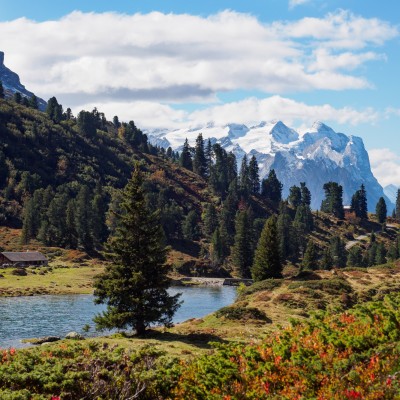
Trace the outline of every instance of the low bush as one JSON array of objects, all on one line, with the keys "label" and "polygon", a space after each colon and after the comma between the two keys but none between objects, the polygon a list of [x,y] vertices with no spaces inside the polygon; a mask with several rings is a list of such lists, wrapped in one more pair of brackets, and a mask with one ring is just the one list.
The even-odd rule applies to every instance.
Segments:
[{"label": "low bush", "polygon": [[217,318],[225,318],[231,320],[238,320],[243,321],[252,320],[256,320],[268,322],[272,322],[271,321],[264,312],[256,308],[247,307],[239,306],[227,306],[229,307],[224,307],[217,311],[215,314]]},{"label": "low bush", "polygon": [[262,281],[253,283],[251,286],[244,287],[240,287],[240,294],[239,292],[240,297],[248,295],[255,293],[259,291],[271,291],[281,286],[283,282],[283,279],[268,279]]}]

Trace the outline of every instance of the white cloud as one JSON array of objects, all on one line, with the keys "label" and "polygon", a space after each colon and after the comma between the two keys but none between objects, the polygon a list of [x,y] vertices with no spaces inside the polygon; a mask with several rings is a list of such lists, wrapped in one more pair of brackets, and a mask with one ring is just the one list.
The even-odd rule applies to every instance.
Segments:
[{"label": "white cloud", "polygon": [[300,5],[306,4],[307,3],[311,1],[309,0],[289,0],[289,9],[292,9]]},{"label": "white cloud", "polygon": [[400,156],[396,154],[387,148],[381,148],[379,149],[375,149],[369,150],[369,154],[371,165],[372,172],[381,184],[382,186],[386,186],[390,184],[393,184],[400,187]]},{"label": "white cloud", "polygon": [[150,101],[157,102],[201,102],[214,100],[218,92],[234,90],[257,90],[267,93],[281,93],[320,89],[337,90],[366,88],[371,86],[367,79],[353,72],[369,61],[383,58],[369,46],[379,46],[398,34],[397,29],[384,21],[360,17],[344,11],[329,14],[322,18],[304,18],[298,21],[263,24],[254,16],[228,11],[205,17],[182,14],[165,14],[157,12],[129,15],[113,13],[90,13],[74,12],[57,21],[35,22],[24,18],[0,23],[0,35],[6,56],[6,65],[17,71],[28,88],[45,98],[55,95],[64,103],[73,106],[90,103]]},{"label": "white cloud", "polygon": [[[250,98],[239,101],[208,107],[202,110],[190,112],[153,102],[105,103],[86,103],[82,108],[91,110],[95,105],[110,119],[115,115],[119,116],[121,120],[129,120],[134,116],[136,122],[140,128],[175,128],[193,126],[207,123],[211,121],[217,124],[236,123],[242,123],[250,126],[257,123],[274,119],[282,120],[290,126],[300,127],[305,126],[310,127],[314,121],[321,120],[338,124],[356,125],[363,123],[374,123],[378,118],[378,113],[371,109],[366,109],[359,111],[349,107],[335,108],[328,104],[318,105],[310,105],[280,96],[272,96],[264,99]],[[78,112],[80,108],[73,111]]]}]

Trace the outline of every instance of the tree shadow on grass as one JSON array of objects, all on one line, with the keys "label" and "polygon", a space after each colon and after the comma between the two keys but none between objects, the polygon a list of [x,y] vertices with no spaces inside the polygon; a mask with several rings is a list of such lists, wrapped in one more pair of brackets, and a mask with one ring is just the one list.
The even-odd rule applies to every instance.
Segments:
[{"label": "tree shadow on grass", "polygon": [[182,334],[170,332],[162,332],[155,330],[149,329],[145,335],[139,336],[134,336],[135,338],[146,339],[153,339],[164,342],[172,342],[177,341],[197,347],[203,349],[212,349],[213,347],[210,343],[214,342],[221,343],[227,343],[229,342],[214,334],[197,332],[195,333]]}]

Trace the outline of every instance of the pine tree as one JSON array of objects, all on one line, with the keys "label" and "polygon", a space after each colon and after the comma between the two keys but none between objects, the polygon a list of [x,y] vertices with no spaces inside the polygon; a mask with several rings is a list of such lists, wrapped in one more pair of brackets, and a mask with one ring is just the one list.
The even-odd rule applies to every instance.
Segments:
[{"label": "pine tree", "polygon": [[376,215],[378,222],[382,224],[386,222],[387,214],[387,208],[386,203],[383,197],[380,197],[376,206]]},{"label": "pine tree", "polygon": [[123,212],[119,217],[118,225],[115,235],[108,241],[109,256],[114,263],[106,267],[106,271],[95,280],[95,303],[100,304],[107,304],[107,310],[101,314],[96,316],[94,320],[99,329],[124,329],[129,327],[134,328],[138,335],[143,335],[150,324],[159,323],[169,326],[173,316],[179,306],[178,295],[170,296],[167,290],[171,283],[168,273],[170,269],[166,263],[167,248],[164,243],[164,237],[157,212],[151,212],[146,206],[142,175],[137,164],[132,176],[123,192],[123,200],[121,206]]},{"label": "pine tree", "polygon": [[257,160],[255,156],[253,155],[250,160],[249,165],[249,169],[250,189],[252,194],[258,194],[260,191],[260,184],[259,169]]},{"label": "pine tree", "polygon": [[274,207],[278,208],[279,204],[282,199],[282,187],[283,187],[282,183],[278,180],[274,168],[269,173],[268,177],[262,181],[262,196],[266,198]]},{"label": "pine tree", "polygon": [[56,98],[57,97],[53,97],[48,100],[47,105],[46,112],[49,116],[54,122],[58,123],[62,120],[63,110],[62,105],[59,104]]},{"label": "pine tree", "polygon": [[368,219],[368,214],[367,199],[366,195],[365,186],[362,184],[359,190],[352,196],[351,205],[351,210],[355,213],[356,217],[357,217],[364,220]]},{"label": "pine tree", "polygon": [[395,206],[395,211],[396,219],[399,223],[400,221],[400,189],[398,189],[397,194]]},{"label": "pine tree", "polygon": [[210,256],[211,262],[214,266],[218,266],[222,264],[224,258],[224,254],[223,243],[221,237],[220,230],[218,227],[214,232],[212,236],[210,247]]},{"label": "pine tree", "polygon": [[259,240],[257,246],[254,258],[254,262],[251,271],[254,281],[259,281],[270,278],[282,278],[282,265],[279,253],[279,244],[277,238],[277,220],[275,216],[272,216],[266,221]]},{"label": "pine tree", "polygon": [[182,167],[187,169],[189,170],[193,170],[193,165],[192,158],[190,150],[190,148],[187,138],[184,143],[182,151],[180,157],[179,163]]},{"label": "pine tree", "polygon": [[213,154],[211,141],[212,140],[208,139],[207,144],[205,150],[205,155],[207,167],[207,177],[209,178],[211,173],[212,165],[212,154]]},{"label": "pine tree", "polygon": [[78,235],[76,229],[76,217],[75,202],[72,198],[68,203],[67,205],[66,212],[66,226],[65,239],[66,243],[69,248],[76,249],[78,245]]},{"label": "pine tree", "polygon": [[343,187],[335,182],[329,182],[324,184],[323,188],[325,192],[325,198],[322,202],[321,207],[321,211],[332,214],[339,219],[344,219],[343,198]]},{"label": "pine tree", "polygon": [[30,98],[29,101],[29,106],[34,109],[38,109],[38,100],[36,96],[36,95],[33,94]]},{"label": "pine tree", "polygon": [[323,253],[323,255],[320,262],[320,268],[325,270],[329,270],[332,269],[334,263],[330,248],[326,248]]},{"label": "pine tree", "polygon": [[362,267],[363,265],[363,260],[362,251],[360,247],[358,246],[352,246],[348,252],[347,266],[352,267]]},{"label": "pine tree", "polygon": [[30,240],[35,237],[35,213],[34,202],[32,198],[28,199],[25,205],[23,215],[23,224],[21,238],[21,244],[29,244]]},{"label": "pine tree", "polygon": [[15,92],[14,95],[13,99],[14,98],[15,103],[20,104],[22,103],[22,96],[20,92]]},{"label": "pine tree", "polygon": [[250,278],[250,269],[253,261],[252,240],[253,242],[252,227],[252,221],[247,210],[244,210],[237,213],[235,221],[235,229],[236,233],[234,239],[234,244],[232,250],[232,261],[236,275],[242,278]]},{"label": "pine tree", "polygon": [[89,188],[86,186],[82,186],[80,189],[76,198],[76,228],[78,236],[78,242],[85,250],[90,251],[93,249],[93,238],[91,230],[91,220],[92,216],[91,203],[91,197]]},{"label": "pine tree", "polygon": [[375,261],[377,265],[381,265],[386,263],[386,256],[387,252],[385,247],[383,243],[379,243],[377,246],[376,252],[376,256]]},{"label": "pine tree", "polygon": [[199,219],[196,212],[192,209],[187,215],[184,220],[182,224],[182,230],[184,238],[190,240],[195,240],[199,239],[199,235],[198,220]]},{"label": "pine tree", "polygon": [[313,241],[309,240],[307,244],[306,251],[305,251],[302,263],[302,269],[307,270],[314,270],[318,268],[317,259],[318,261],[318,252],[316,247]]},{"label": "pine tree", "polygon": [[279,215],[277,221],[277,230],[279,246],[280,258],[283,261],[287,260],[294,252],[295,247],[293,241],[293,230],[292,221],[289,213],[288,208],[286,203],[282,202],[280,206],[280,210]]},{"label": "pine tree", "polygon": [[204,234],[209,237],[214,233],[218,225],[218,215],[215,207],[212,203],[208,203],[205,208],[205,210],[203,216],[203,226]]},{"label": "pine tree", "polygon": [[302,199],[301,188],[297,186],[293,185],[295,186],[290,187],[289,192],[288,201],[291,206],[295,209],[302,204]]},{"label": "pine tree", "polygon": [[347,256],[344,242],[342,241],[340,237],[336,236],[335,236],[331,238],[330,243],[330,250],[333,260],[333,265],[338,268],[344,268],[346,265],[347,260]]},{"label": "pine tree", "polygon": [[251,190],[251,184],[249,171],[249,167],[247,161],[247,157],[248,156],[244,155],[241,165],[239,176],[239,185],[241,193],[245,198],[250,194]]},{"label": "pine tree", "polygon": [[105,218],[107,210],[107,206],[101,185],[97,184],[93,199],[91,203],[91,228],[94,244],[97,246],[101,245],[107,238],[107,228]]},{"label": "pine tree", "polygon": [[0,82],[0,99],[4,99],[5,97],[5,95],[3,85],[1,79]]},{"label": "pine tree", "polygon": [[311,193],[309,189],[307,187],[305,183],[306,182],[300,182],[301,194],[301,198],[302,204],[310,209],[311,205]]},{"label": "pine tree", "polygon": [[193,171],[199,175],[204,178],[206,178],[207,174],[207,160],[205,155],[204,142],[203,138],[201,133],[197,136],[194,155],[193,162]]}]

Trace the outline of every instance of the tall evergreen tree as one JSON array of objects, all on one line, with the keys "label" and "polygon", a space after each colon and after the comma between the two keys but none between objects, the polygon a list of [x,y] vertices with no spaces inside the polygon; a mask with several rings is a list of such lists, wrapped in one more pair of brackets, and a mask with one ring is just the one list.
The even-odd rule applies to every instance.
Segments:
[{"label": "tall evergreen tree", "polygon": [[351,267],[362,267],[363,265],[363,260],[362,251],[360,247],[358,246],[352,246],[348,252],[348,254],[347,265]]},{"label": "tall evergreen tree", "polygon": [[312,240],[308,240],[307,245],[301,265],[302,269],[307,270],[314,270],[318,268],[318,253],[317,248]]},{"label": "tall evergreen tree", "polygon": [[199,239],[199,235],[200,233],[198,225],[199,219],[196,212],[192,209],[186,216],[182,224],[182,230],[184,238],[190,240],[195,240]]},{"label": "tall evergreen tree", "polygon": [[157,212],[151,212],[146,205],[143,187],[143,179],[138,165],[136,165],[132,177],[123,191],[123,200],[121,205],[123,212],[119,218],[118,225],[115,235],[109,241],[109,256],[114,263],[106,267],[106,271],[95,280],[95,302],[99,304],[107,304],[107,310],[94,318],[96,325],[101,329],[123,328],[133,327],[138,335],[143,335],[149,325],[155,323],[170,325],[173,316],[179,306],[178,295],[171,296],[167,290],[171,283],[168,273],[171,269],[166,263],[167,249],[164,242],[164,235],[159,221]]},{"label": "tall evergreen tree", "polygon": [[385,200],[383,197],[380,197],[376,206],[376,215],[378,222],[382,224],[386,222],[387,214],[387,208]]},{"label": "tall evergreen tree", "polygon": [[91,228],[94,244],[97,246],[101,245],[107,238],[107,228],[105,219],[107,210],[107,206],[101,184],[97,184],[96,188],[91,204]]},{"label": "tall evergreen tree", "polygon": [[257,246],[254,258],[254,262],[251,271],[254,281],[259,281],[270,278],[282,278],[282,265],[279,253],[279,244],[277,238],[277,220],[274,215],[267,220],[263,229],[259,240]]},{"label": "tall evergreen tree", "polygon": [[93,249],[93,238],[91,228],[92,213],[91,204],[92,204],[91,199],[90,189],[86,186],[82,186],[80,189],[76,198],[76,228],[78,236],[78,242],[85,250],[89,251]]},{"label": "tall evergreen tree", "polygon": [[344,243],[339,236],[335,236],[331,238],[330,243],[330,250],[333,260],[333,266],[337,267],[338,268],[342,268],[346,266],[347,258],[347,254]]},{"label": "tall evergreen tree", "polygon": [[396,198],[395,209],[396,220],[399,222],[400,222],[400,189],[398,189]]},{"label": "tall evergreen tree", "polygon": [[302,204],[302,199],[301,188],[295,185],[291,187],[290,186],[289,192],[288,201],[291,206],[295,209]]},{"label": "tall evergreen tree", "polygon": [[204,234],[209,237],[213,234],[218,226],[218,215],[215,207],[212,203],[208,203],[205,208],[205,210],[202,218],[203,220],[203,226]]},{"label": "tall evergreen tree", "polygon": [[307,186],[306,186],[305,182],[300,182],[301,194],[301,200],[303,205],[309,208],[311,207],[311,193]]},{"label": "tall evergreen tree", "polygon": [[28,199],[25,205],[23,215],[23,225],[21,237],[21,243],[24,244],[29,244],[30,240],[34,238],[35,236],[35,221],[34,223],[35,215],[34,200],[31,198],[29,199]]},{"label": "tall evergreen tree", "polygon": [[250,179],[249,168],[246,155],[244,155],[241,165],[239,176],[239,184],[240,190],[242,195],[246,197],[250,194],[251,190],[251,183]]},{"label": "tall evergreen tree", "polygon": [[249,165],[249,173],[250,185],[251,193],[254,194],[258,194],[260,191],[260,185],[259,168],[257,160],[255,156],[253,155],[250,160]]},{"label": "tall evergreen tree", "polygon": [[292,220],[288,211],[287,203],[281,202],[279,215],[277,219],[277,230],[279,246],[280,258],[283,261],[287,260],[289,257],[293,255],[295,247],[294,242],[293,234],[294,230],[292,224]]},{"label": "tall evergreen tree", "polygon": [[340,219],[344,219],[343,198],[343,187],[335,182],[329,182],[324,184],[323,188],[325,192],[325,198],[322,202],[321,211],[331,214]]},{"label": "tall evergreen tree", "polygon": [[357,217],[364,220],[368,219],[368,213],[367,200],[365,186],[362,184],[359,190],[357,190],[355,194],[352,197],[351,204],[351,208]]},{"label": "tall evergreen tree", "polygon": [[49,116],[54,122],[58,123],[62,120],[63,110],[62,105],[58,103],[56,97],[53,97],[48,100],[47,105],[46,112]]},{"label": "tall evergreen tree", "polygon": [[179,164],[183,167],[189,170],[193,170],[193,166],[192,157],[189,144],[187,139],[186,139],[183,146],[182,153],[181,151],[180,157]]},{"label": "tall evergreen tree", "polygon": [[272,205],[277,208],[279,204],[282,199],[282,187],[283,187],[282,183],[278,180],[274,168],[269,173],[268,177],[262,181],[262,193],[261,191],[262,196],[269,200]]},{"label": "tall evergreen tree", "polygon": [[66,224],[65,222],[66,228],[65,237],[66,243],[69,248],[76,249],[78,245],[78,234],[76,230],[76,216],[75,201],[72,199],[68,201],[66,212]]},{"label": "tall evergreen tree", "polygon": [[207,176],[209,179],[211,171],[213,159],[212,158],[213,151],[212,148],[211,140],[209,139],[208,138],[207,144],[205,148],[205,155],[207,167]]},{"label": "tall evergreen tree", "polygon": [[215,266],[219,266],[223,262],[224,256],[224,247],[219,228],[216,228],[212,236],[210,248],[210,255],[211,263]]},{"label": "tall evergreen tree", "polygon": [[252,222],[247,210],[237,212],[235,223],[235,229],[236,233],[234,239],[234,244],[232,250],[232,260],[234,268],[236,274],[242,278],[250,278],[250,270],[253,260],[253,250],[252,243],[253,239],[252,230]]},{"label": "tall evergreen tree", "polygon": [[30,97],[29,102],[29,106],[34,109],[38,109],[38,100],[35,94],[34,94]]},{"label": "tall evergreen tree", "polygon": [[22,97],[21,93],[17,91],[17,92],[14,93],[14,98],[13,96],[15,103],[20,104],[22,103]]},{"label": "tall evergreen tree", "polygon": [[193,171],[199,175],[204,178],[206,178],[207,174],[207,160],[205,154],[204,141],[201,133],[197,136],[195,148],[193,162]]},{"label": "tall evergreen tree", "polygon": [[5,97],[4,89],[1,79],[0,81],[0,99],[4,99]]}]

